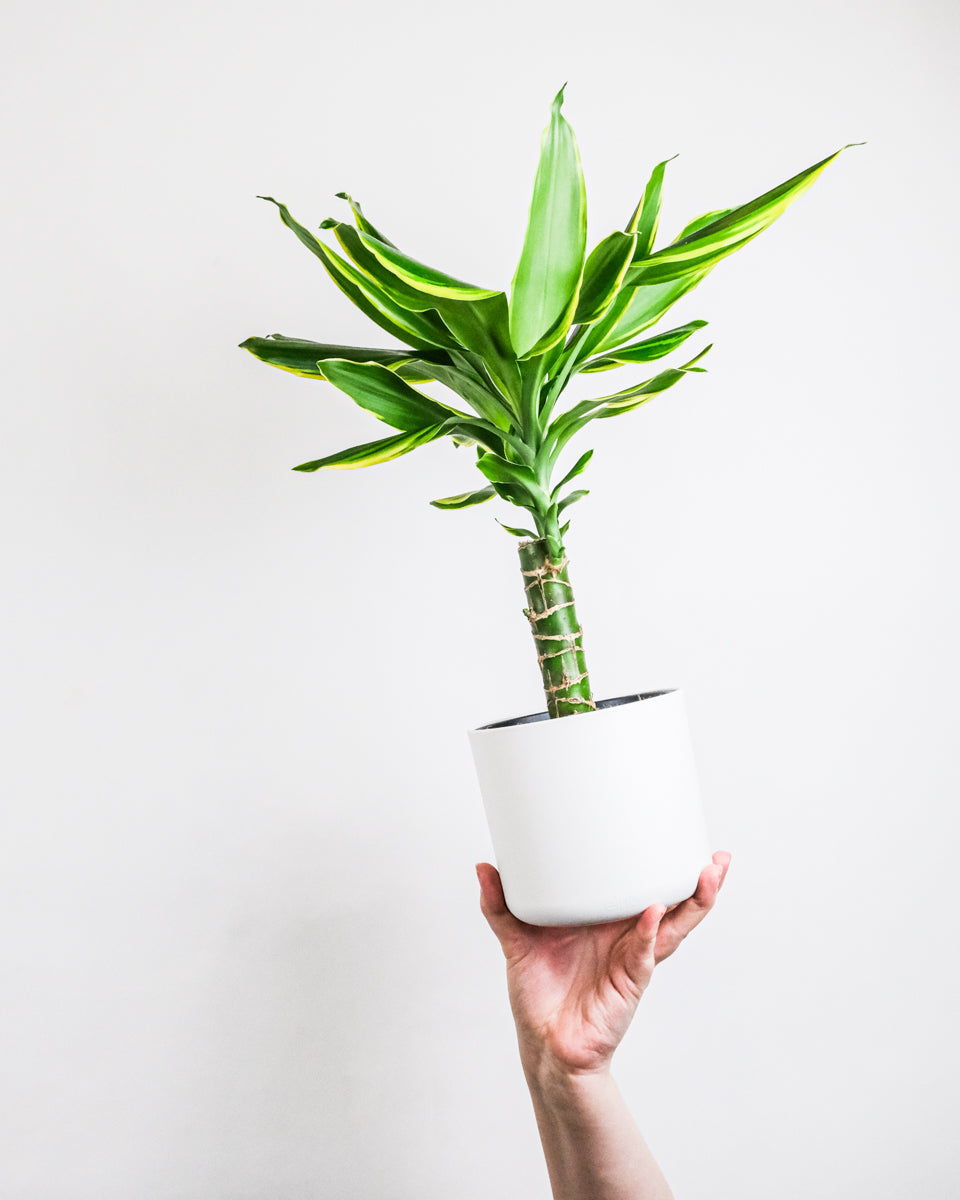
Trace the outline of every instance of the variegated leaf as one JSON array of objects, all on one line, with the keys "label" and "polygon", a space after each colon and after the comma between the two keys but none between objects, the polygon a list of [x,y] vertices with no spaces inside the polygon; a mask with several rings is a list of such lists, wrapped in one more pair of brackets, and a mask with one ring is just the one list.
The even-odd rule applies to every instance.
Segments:
[{"label": "variegated leaf", "polygon": [[312,472],[322,468],[343,469],[353,469],[375,465],[394,459],[442,436],[444,431],[442,424],[409,432],[359,445],[320,459],[298,465],[292,469],[301,472]]},{"label": "variegated leaf", "polygon": [[440,509],[447,510],[461,509],[482,503],[496,496],[496,490],[490,486],[484,488],[430,501],[431,505]]},{"label": "variegated leaf", "polygon": [[468,419],[467,414],[463,414],[426,396],[385,367],[375,363],[350,362],[335,359],[324,363],[324,372],[328,380],[360,406],[396,428],[411,431],[448,420],[453,417]]},{"label": "variegated leaf", "polygon": [[542,342],[551,337],[550,345],[563,337],[573,315],[584,261],[586,238],[586,195],[578,148],[573,131],[561,113],[563,87],[552,103],[550,122],[543,135],[525,239],[513,281],[509,307],[510,339],[518,357],[526,356],[539,346],[540,351],[550,348]]},{"label": "variegated leaf", "polygon": [[654,361],[667,355],[677,348],[694,333],[708,324],[703,320],[695,320],[677,328],[661,333],[645,340],[615,349],[599,357],[588,360],[580,368],[581,374],[589,374],[616,368],[622,365]]}]

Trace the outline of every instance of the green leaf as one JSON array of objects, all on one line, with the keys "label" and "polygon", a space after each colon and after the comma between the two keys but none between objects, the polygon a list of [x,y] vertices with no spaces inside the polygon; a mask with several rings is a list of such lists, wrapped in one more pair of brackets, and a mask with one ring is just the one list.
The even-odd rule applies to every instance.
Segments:
[{"label": "green leaf", "polygon": [[366,246],[357,230],[343,222],[330,220],[323,223],[324,227],[332,230],[346,253],[363,274],[397,304],[409,312],[422,313],[436,309],[437,298],[411,286],[385,267]]},{"label": "green leaf", "polygon": [[431,505],[440,509],[447,510],[461,509],[482,503],[494,497],[496,493],[494,487],[490,486],[481,489],[430,501]]},{"label": "green leaf", "polygon": [[697,232],[709,224],[732,213],[735,209],[723,209],[712,211],[704,214],[694,219],[685,226],[674,241],[676,242]]},{"label": "green leaf", "polygon": [[426,363],[423,368],[424,376],[443,384],[463,399],[481,416],[500,428],[508,429],[510,424],[510,413],[500,395],[488,387],[471,372],[466,371],[459,367],[445,364],[434,364]]},{"label": "green leaf", "polygon": [[531,495],[520,484],[497,482],[492,485],[499,496],[515,506],[524,508],[535,513],[541,508]]},{"label": "green leaf", "polygon": [[293,218],[286,206],[269,197],[259,197],[276,205],[283,222],[314,255],[318,257],[335,283],[361,311],[382,328],[402,342],[419,349],[446,348],[457,345],[454,339],[435,313],[408,311],[360,270],[340,257]]},{"label": "green leaf", "polygon": [[260,361],[303,377],[321,380],[326,379],[320,365],[323,360],[334,358],[357,362],[374,362],[394,369],[418,361],[413,354],[383,349],[325,344],[276,334],[265,337],[249,337],[239,347],[245,349]]},{"label": "green leaf", "polygon": [[298,465],[293,470],[304,472],[312,472],[322,468],[345,469],[354,469],[379,464],[401,456],[443,435],[443,426],[437,425],[359,445],[320,459]]},{"label": "green leaf", "polygon": [[376,238],[387,245],[392,246],[392,242],[375,227],[363,214],[360,204],[356,201],[346,192],[338,192],[336,197],[347,201],[354,215],[355,221],[358,229]]},{"label": "green leaf", "polygon": [[575,323],[583,325],[595,322],[605,313],[616,296],[627,269],[632,261],[637,241],[637,234],[614,232],[598,244],[588,257],[585,266],[574,318]]},{"label": "green leaf", "polygon": [[554,422],[548,432],[555,444],[554,455],[558,453],[571,437],[593,419],[629,411],[648,401],[651,397],[673,386],[691,371],[703,370],[694,366],[712,347],[708,346],[682,367],[668,369],[639,384],[609,395],[580,402]]},{"label": "green leaf", "polygon": [[460,302],[438,299],[437,309],[445,325],[463,348],[479,356],[497,389],[507,403],[508,408],[515,416],[521,393],[521,381],[519,368],[510,341],[509,321],[506,295],[501,292],[487,298],[470,302]]},{"label": "green leaf", "polygon": [[393,246],[361,231],[359,237],[363,243],[383,265],[411,287],[434,296],[455,300],[481,300],[500,294],[495,290],[481,288],[453,278],[406,255]]},{"label": "green leaf", "polygon": [[539,511],[549,509],[550,500],[534,472],[524,465],[509,462],[498,455],[488,452],[478,459],[477,465],[482,474],[494,485],[499,494],[509,499],[513,503]]},{"label": "green leaf", "polygon": [[586,195],[578,149],[573,131],[561,113],[564,88],[560,89],[552,104],[550,122],[541,139],[540,156],[522,251],[513,280],[509,309],[509,332],[517,357],[525,357],[550,331],[559,329],[561,338],[573,315],[583,266],[586,241]]},{"label": "green leaf", "polygon": [[529,538],[533,540],[537,540],[538,535],[534,532],[524,528],[518,527],[513,527],[505,524],[497,519],[497,523],[507,532],[514,536],[522,538]]},{"label": "green leaf", "polygon": [[375,363],[361,363],[335,359],[324,363],[324,372],[328,380],[361,407],[373,413],[388,424],[402,430],[411,431],[456,417],[466,416],[425,396],[385,367]]},{"label": "green leaf", "polygon": [[592,449],[585,452],[577,461],[574,466],[560,481],[553,490],[551,494],[551,499],[556,499],[560,489],[583,471],[589,462],[593,455],[594,451]]},{"label": "green leaf", "polygon": [[613,350],[600,357],[588,360],[580,368],[580,373],[589,374],[611,369],[626,364],[654,361],[665,356],[677,348],[696,331],[706,326],[707,322],[703,320],[695,320],[683,326],[664,332],[642,341]]},{"label": "green leaf", "polygon": [[[504,293],[478,290],[478,298],[470,299],[445,297],[420,289],[385,265],[356,231],[342,222],[330,221],[327,226],[333,229],[343,248],[360,270],[398,304],[415,313],[433,309],[442,320],[442,327],[452,335],[447,348],[452,350],[458,345],[481,357],[495,389],[507,403],[506,411],[508,416],[520,394],[520,378],[509,335],[507,300]],[[436,319],[431,311],[429,319]]]},{"label": "green leaf", "polygon": [[652,250],[658,227],[661,205],[662,191],[665,168],[672,158],[660,163],[654,168],[646,185],[642,196],[627,226],[627,233],[636,232],[637,238],[634,259],[646,258]]},{"label": "green leaf", "polygon": [[558,513],[563,512],[566,508],[589,494],[589,490],[580,489],[582,490],[576,490],[570,493],[558,503]]},{"label": "green leaf", "polygon": [[648,400],[651,396],[668,389],[680,380],[685,374],[693,372],[701,373],[705,369],[694,366],[713,346],[709,344],[683,367],[665,370],[653,380],[639,386],[628,388],[603,398],[605,402],[593,416],[600,417],[607,417],[632,410]]},{"label": "green leaf", "polygon": [[540,488],[536,475],[528,467],[518,464],[509,462],[497,455],[487,453],[480,457],[477,464],[482,473],[493,483],[518,484],[523,487],[531,490]]},{"label": "green leaf", "polygon": [[587,338],[579,349],[578,358],[581,362],[595,351],[605,352],[622,344],[659,321],[673,304],[703,280],[712,268],[707,268],[700,273],[661,284],[622,289],[610,313],[588,331]]},{"label": "green leaf", "polygon": [[661,283],[684,277],[711,267],[764,230],[812,185],[826,167],[847,147],[843,148],[755,199],[734,209],[641,261],[636,261],[627,274],[627,283],[632,285]]},{"label": "green leaf", "polygon": [[483,449],[477,453],[489,451],[500,456],[507,454],[506,446],[503,439],[505,435],[488,422],[481,420],[462,420],[451,417],[446,424],[445,431],[454,439],[459,438],[462,444],[476,443]]}]

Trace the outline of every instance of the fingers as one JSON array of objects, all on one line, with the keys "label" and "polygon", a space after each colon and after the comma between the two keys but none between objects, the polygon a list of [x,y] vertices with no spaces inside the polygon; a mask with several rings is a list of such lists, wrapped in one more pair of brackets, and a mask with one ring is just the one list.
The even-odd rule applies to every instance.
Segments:
[{"label": "fingers", "polygon": [[680,943],[695,926],[700,923],[713,906],[730,864],[731,856],[727,851],[717,851],[712,857],[712,863],[701,871],[696,890],[692,896],[667,913],[660,923],[656,953],[657,961],[661,961],[673,953]]},{"label": "fingers", "polygon": [[506,938],[517,931],[520,923],[507,908],[499,872],[491,863],[477,863],[476,871],[481,891],[480,904],[482,912],[492,930],[503,946]]},{"label": "fingers", "polygon": [[728,870],[731,859],[731,853],[724,851],[717,851],[712,856],[712,862],[721,868],[718,886],[722,886]]}]

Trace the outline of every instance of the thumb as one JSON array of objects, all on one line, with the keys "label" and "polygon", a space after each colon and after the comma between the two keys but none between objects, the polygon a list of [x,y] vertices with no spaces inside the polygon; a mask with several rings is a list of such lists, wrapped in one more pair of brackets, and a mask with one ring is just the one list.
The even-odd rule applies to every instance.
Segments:
[{"label": "thumb", "polygon": [[520,929],[521,923],[510,912],[506,904],[502,884],[498,870],[491,863],[477,863],[476,871],[481,890],[480,903],[481,910],[492,930],[505,950],[507,940]]}]

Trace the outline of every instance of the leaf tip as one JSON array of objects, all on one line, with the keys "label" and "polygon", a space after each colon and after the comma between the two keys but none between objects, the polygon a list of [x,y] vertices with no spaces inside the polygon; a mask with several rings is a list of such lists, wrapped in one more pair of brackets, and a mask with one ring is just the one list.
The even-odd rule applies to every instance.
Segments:
[{"label": "leaf tip", "polygon": [[565,87],[569,85],[565,82],[561,87],[551,103],[551,110],[553,114],[559,114],[564,98]]}]

